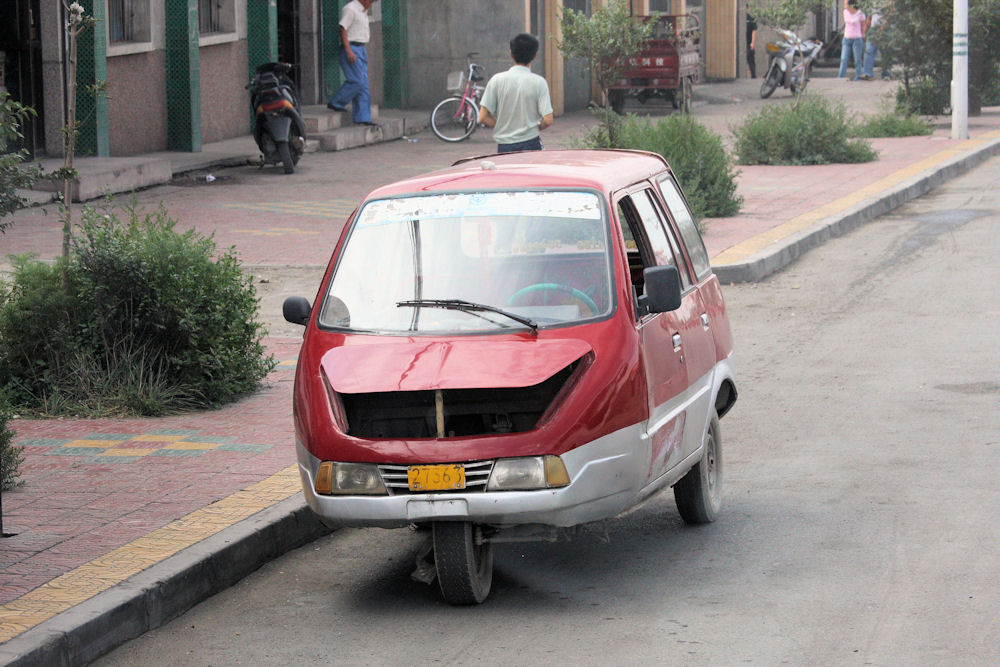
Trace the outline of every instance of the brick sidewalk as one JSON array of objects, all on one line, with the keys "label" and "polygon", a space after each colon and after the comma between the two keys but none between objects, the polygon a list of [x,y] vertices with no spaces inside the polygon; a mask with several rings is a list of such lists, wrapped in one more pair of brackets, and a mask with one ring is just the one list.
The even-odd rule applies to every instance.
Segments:
[{"label": "brick sidewalk", "polygon": [[[266,344],[282,364],[268,379],[266,387],[248,398],[218,410],[154,419],[92,420],[15,420],[16,444],[25,445],[24,487],[3,495],[4,529],[17,535],[0,541],[0,644],[93,593],[70,594],[60,589],[59,577],[246,489],[283,475],[295,464],[291,415],[291,384],[299,342],[295,337],[273,337]],[[148,209],[159,199],[170,198],[169,212],[182,226],[214,232],[220,247],[235,245],[245,263],[267,265],[318,266],[325,264],[343,223],[361,196],[381,183],[443,165],[469,153],[488,153],[494,147],[485,131],[458,147],[437,141],[426,131],[417,143],[400,142],[351,151],[352,157],[330,156],[328,165],[310,154],[293,179],[270,180],[281,188],[267,188],[250,167],[220,171],[214,185],[192,178],[136,195]],[[739,217],[705,220],[707,245],[715,258],[768,231],[964,143],[949,139],[946,127],[931,136],[873,141],[881,159],[871,164],[804,167],[742,167],[738,185],[745,205]],[[32,251],[47,259],[59,253],[59,226],[52,211],[25,211],[1,240],[0,255]],[[581,112],[557,119],[556,130],[545,137],[547,147],[563,145],[593,120]],[[996,135],[1000,127],[1000,109],[991,109],[969,124],[973,138]],[[694,114],[721,133],[732,119],[700,104]],[[720,100],[745,93],[746,82],[711,88]],[[110,563],[105,589],[135,569]],[[838,82],[815,86],[820,89],[854,85]],[[47,585],[53,592],[49,598],[40,595]]]}]

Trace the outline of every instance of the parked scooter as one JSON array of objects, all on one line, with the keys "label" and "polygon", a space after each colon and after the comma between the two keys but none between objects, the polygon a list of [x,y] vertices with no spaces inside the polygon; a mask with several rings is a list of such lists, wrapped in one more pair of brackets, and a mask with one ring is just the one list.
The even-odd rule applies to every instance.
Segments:
[{"label": "parked scooter", "polygon": [[794,32],[787,30],[777,30],[782,39],[776,43],[768,43],[766,48],[770,58],[768,68],[761,85],[760,94],[763,99],[769,97],[779,85],[791,91],[793,95],[799,96],[806,88],[813,62],[818,56],[823,45],[821,41],[812,38],[805,40],[800,40]]},{"label": "parked scooter", "polygon": [[255,116],[254,138],[263,156],[264,165],[282,163],[285,174],[291,174],[305,149],[306,127],[300,111],[300,107],[294,83],[288,75],[293,65],[287,63],[271,62],[258,66],[249,85],[252,110]]}]

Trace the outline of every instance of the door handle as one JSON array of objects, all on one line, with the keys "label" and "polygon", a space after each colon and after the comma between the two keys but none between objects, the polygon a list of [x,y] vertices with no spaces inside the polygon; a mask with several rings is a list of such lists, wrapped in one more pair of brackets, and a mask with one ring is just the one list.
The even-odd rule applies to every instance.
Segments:
[{"label": "door handle", "polygon": [[679,351],[682,345],[682,341],[680,333],[675,333],[672,337],[673,346],[675,351]]},{"label": "door handle", "polygon": [[709,318],[707,314],[708,313],[702,313],[700,317],[701,322],[703,326],[703,327],[708,328],[709,326]]}]

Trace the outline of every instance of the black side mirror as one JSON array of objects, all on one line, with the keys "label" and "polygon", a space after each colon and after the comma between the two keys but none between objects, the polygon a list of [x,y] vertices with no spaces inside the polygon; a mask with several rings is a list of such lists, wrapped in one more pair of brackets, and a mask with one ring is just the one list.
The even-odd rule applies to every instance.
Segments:
[{"label": "black side mirror", "polygon": [[309,302],[306,298],[299,296],[293,296],[285,299],[282,308],[284,319],[290,323],[304,325],[308,323],[311,311],[311,306]]},{"label": "black side mirror", "polygon": [[644,269],[645,296],[647,297],[647,305],[649,313],[670,312],[676,310],[681,306],[682,299],[681,284],[679,273],[675,266],[657,266]]}]

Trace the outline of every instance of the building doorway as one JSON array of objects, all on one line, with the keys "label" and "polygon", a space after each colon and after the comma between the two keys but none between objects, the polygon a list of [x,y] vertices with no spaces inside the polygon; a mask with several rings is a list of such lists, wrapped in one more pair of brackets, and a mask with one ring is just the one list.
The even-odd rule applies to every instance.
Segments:
[{"label": "building doorway", "polygon": [[42,57],[40,31],[39,0],[5,0],[5,15],[12,4],[14,15],[0,23],[0,89],[6,90],[14,100],[35,109],[37,116],[28,119],[22,129],[24,136],[23,144],[15,148],[26,148],[33,159],[44,154],[44,135],[42,81]]},{"label": "building doorway", "polygon": [[[278,61],[295,64],[299,63],[298,0],[277,0],[277,27]],[[300,81],[299,68],[293,68],[290,75],[298,85]]]}]

